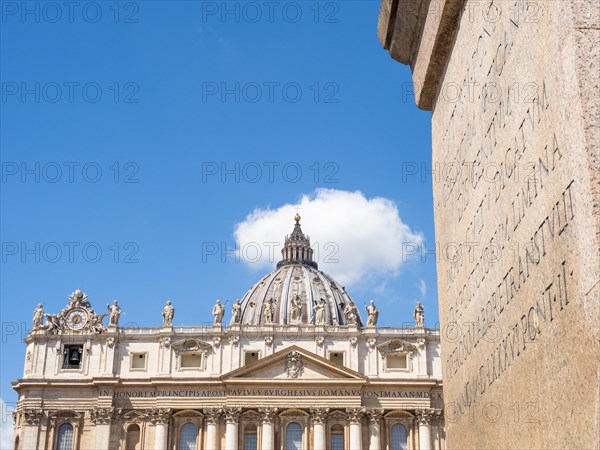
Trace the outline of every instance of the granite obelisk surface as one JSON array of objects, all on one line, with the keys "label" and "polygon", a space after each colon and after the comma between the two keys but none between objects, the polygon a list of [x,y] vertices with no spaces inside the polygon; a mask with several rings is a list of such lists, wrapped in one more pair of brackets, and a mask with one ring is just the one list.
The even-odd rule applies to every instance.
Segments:
[{"label": "granite obelisk surface", "polygon": [[378,29],[379,40],[395,60],[412,67],[414,95],[407,100],[432,113],[433,178],[445,409],[448,449],[504,448],[599,448],[600,424],[599,362],[600,280],[600,92],[600,9],[597,2],[585,0],[538,1],[382,0]]}]

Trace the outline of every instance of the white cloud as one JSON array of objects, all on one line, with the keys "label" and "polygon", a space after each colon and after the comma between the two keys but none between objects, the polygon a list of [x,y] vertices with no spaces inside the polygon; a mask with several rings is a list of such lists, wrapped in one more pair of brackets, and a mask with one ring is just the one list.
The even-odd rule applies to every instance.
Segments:
[{"label": "white cloud", "polygon": [[234,236],[239,245],[239,257],[257,269],[272,269],[280,259],[284,236],[291,233],[294,223],[293,217],[298,209],[302,218],[301,223],[303,232],[311,236],[311,241],[319,267],[344,286],[353,286],[396,275],[407,259],[403,254],[403,243],[410,242],[420,245],[423,241],[423,235],[412,230],[402,221],[396,203],[383,197],[367,198],[359,191],[354,192],[330,189],[317,189],[312,195],[305,195],[295,204],[287,204],[275,209],[256,209],[242,222],[235,225]]},{"label": "white cloud", "polygon": [[5,403],[3,399],[0,398],[0,412],[1,416],[0,433],[0,450],[9,450],[13,448],[13,433],[14,433],[12,412],[15,411],[14,405],[10,405]]},{"label": "white cloud", "polygon": [[426,294],[427,290],[427,286],[425,281],[424,280],[420,278],[418,284],[418,286],[421,298],[424,298]]}]

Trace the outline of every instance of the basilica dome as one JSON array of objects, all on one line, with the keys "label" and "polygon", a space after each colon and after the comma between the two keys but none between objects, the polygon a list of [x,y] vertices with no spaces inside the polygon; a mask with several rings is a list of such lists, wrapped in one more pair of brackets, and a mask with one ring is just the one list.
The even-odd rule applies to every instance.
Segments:
[{"label": "basilica dome", "polygon": [[286,236],[281,260],[275,270],[265,276],[249,289],[241,301],[241,323],[249,325],[276,324],[282,325],[301,324],[343,325],[354,324],[362,326],[360,315],[354,303],[343,287],[329,276],[318,269],[318,265],[313,259],[313,250],[310,245],[310,238],[301,231],[300,216],[296,214],[294,229],[291,235]]}]

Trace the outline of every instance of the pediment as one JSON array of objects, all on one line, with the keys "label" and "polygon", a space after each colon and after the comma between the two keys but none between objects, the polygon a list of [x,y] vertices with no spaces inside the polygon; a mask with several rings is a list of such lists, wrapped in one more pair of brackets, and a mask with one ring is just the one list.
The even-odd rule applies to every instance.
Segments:
[{"label": "pediment", "polygon": [[383,356],[389,353],[399,352],[410,353],[414,353],[418,352],[417,346],[409,342],[399,339],[393,339],[378,345],[377,347],[380,352]]},{"label": "pediment", "polygon": [[278,351],[274,354],[261,359],[247,366],[242,367],[226,374],[221,377],[223,381],[246,380],[271,380],[282,381],[305,380],[316,380],[363,381],[367,378],[359,373],[348,368],[335,364],[324,358],[294,345]]}]

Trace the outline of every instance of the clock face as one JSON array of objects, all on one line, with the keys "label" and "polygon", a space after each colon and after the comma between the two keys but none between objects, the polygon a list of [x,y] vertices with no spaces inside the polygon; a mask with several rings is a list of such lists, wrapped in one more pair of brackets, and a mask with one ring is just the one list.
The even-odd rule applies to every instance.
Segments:
[{"label": "clock face", "polygon": [[78,330],[84,327],[88,319],[87,314],[84,310],[80,309],[74,309],[70,311],[66,318],[67,325],[74,330]]}]

